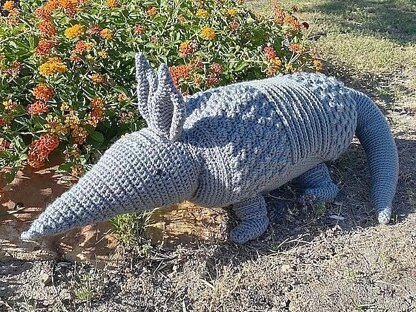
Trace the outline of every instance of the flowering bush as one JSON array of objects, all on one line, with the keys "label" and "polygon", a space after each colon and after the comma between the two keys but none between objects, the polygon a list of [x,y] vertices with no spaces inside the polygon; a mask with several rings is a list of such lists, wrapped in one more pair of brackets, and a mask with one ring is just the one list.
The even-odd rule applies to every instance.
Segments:
[{"label": "flowering bush", "polygon": [[184,94],[189,94],[215,86],[307,69],[317,69],[321,66],[318,60],[314,60],[304,44],[302,29],[307,28],[307,23],[302,23],[290,12],[285,12],[276,4],[274,17],[267,18],[256,15],[245,7],[242,0],[177,0],[173,1],[139,0],[47,0],[23,0],[18,4],[9,0],[4,3],[1,10],[0,37],[0,166],[9,169],[7,180],[11,180],[18,169],[26,165],[40,169],[52,154],[64,155],[59,168],[76,176],[81,175],[87,164],[94,162],[107,147],[122,134],[140,129],[144,124],[135,107],[135,83],[133,62],[136,51],[142,51],[153,64],[168,63],[175,83]]}]

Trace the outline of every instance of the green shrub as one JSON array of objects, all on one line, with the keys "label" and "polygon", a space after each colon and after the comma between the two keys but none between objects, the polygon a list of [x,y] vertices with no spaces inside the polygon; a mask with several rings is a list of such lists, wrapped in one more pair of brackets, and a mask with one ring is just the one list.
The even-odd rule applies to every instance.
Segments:
[{"label": "green shrub", "polygon": [[168,63],[175,82],[184,94],[190,94],[212,87],[226,84],[312,68],[319,65],[305,46],[302,29],[308,26],[300,21],[289,12],[284,12],[276,5],[274,18],[259,17],[245,7],[242,1],[230,0],[129,0],[109,0],[105,2],[96,0],[50,0],[45,3],[38,0],[22,0],[18,6],[12,1],[7,1],[3,4],[0,30],[0,166],[8,168],[7,180],[11,181],[16,170],[26,165],[36,168],[42,167],[52,155],[63,155],[59,169],[76,176],[81,175],[87,164],[93,163],[112,142],[125,133],[140,129],[145,125],[135,107],[135,83],[133,62],[136,51],[142,51],[153,64]]}]

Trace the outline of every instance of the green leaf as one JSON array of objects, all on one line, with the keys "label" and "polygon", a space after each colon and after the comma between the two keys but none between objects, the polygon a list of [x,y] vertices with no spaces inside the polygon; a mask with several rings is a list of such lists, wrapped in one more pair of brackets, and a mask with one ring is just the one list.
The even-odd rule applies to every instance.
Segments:
[{"label": "green leaf", "polygon": [[99,143],[103,143],[105,139],[103,134],[97,131],[95,131],[90,134],[90,138],[94,141]]}]

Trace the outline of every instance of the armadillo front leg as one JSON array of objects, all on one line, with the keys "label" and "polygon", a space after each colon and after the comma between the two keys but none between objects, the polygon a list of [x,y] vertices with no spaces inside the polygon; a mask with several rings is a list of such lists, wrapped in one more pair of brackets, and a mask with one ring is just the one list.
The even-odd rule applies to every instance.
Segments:
[{"label": "armadillo front leg", "polygon": [[263,234],[266,230],[269,223],[269,219],[267,215],[267,210],[265,201],[262,195],[257,196],[240,202],[233,205],[233,210],[238,218],[241,220],[240,224],[234,228],[231,232],[230,236],[231,240],[237,243],[241,244],[258,237]]},{"label": "armadillo front leg", "polygon": [[301,202],[326,202],[333,201],[337,195],[339,191],[339,189],[336,184],[332,180],[328,168],[323,162],[315,167],[309,170],[297,178],[296,181],[304,191],[300,199]]}]

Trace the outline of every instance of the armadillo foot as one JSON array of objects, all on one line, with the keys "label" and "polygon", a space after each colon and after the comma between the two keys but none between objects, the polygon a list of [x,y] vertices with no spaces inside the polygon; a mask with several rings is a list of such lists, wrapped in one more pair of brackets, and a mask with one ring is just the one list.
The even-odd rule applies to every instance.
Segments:
[{"label": "armadillo foot", "polygon": [[338,187],[332,180],[330,176],[329,171],[327,167],[323,162],[315,167],[306,172],[296,179],[296,181],[300,186],[303,190],[303,193],[299,200],[300,203],[307,204],[313,204],[319,202],[324,202],[333,201],[337,195],[339,191]]},{"label": "armadillo foot", "polygon": [[265,201],[263,197],[259,195],[253,198],[247,199],[241,202],[237,203],[233,205],[233,210],[238,218],[241,220],[240,224],[233,229],[230,234],[231,240],[237,243],[242,244],[250,240],[257,238],[263,234],[266,230],[269,223],[269,219],[267,215],[267,210]]},{"label": "armadillo foot", "polygon": [[386,207],[378,212],[378,220],[380,224],[388,224],[390,220],[392,212],[392,211],[391,207]]}]

